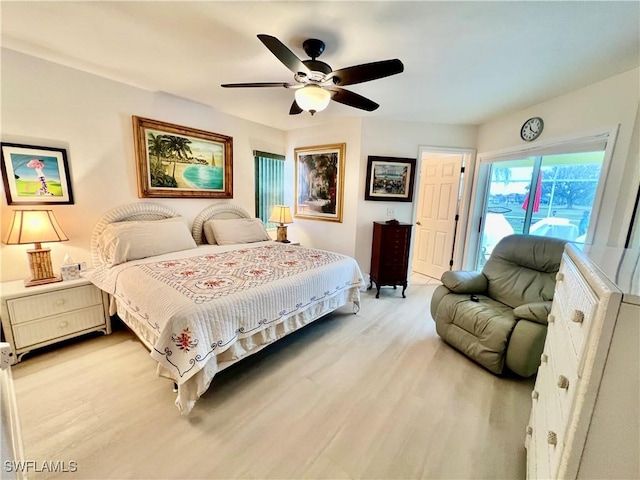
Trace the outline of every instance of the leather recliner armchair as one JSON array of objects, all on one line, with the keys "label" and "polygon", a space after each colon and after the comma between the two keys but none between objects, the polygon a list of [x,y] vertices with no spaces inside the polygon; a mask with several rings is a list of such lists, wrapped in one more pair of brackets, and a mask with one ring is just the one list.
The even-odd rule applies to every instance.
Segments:
[{"label": "leather recliner armchair", "polygon": [[436,331],[443,340],[495,374],[504,374],[506,369],[522,377],[528,377],[536,373],[539,366],[547,329],[547,317],[551,309],[555,283],[566,240],[529,235],[511,235],[502,239],[495,247],[481,272],[461,271],[449,271],[444,273],[441,279],[443,284],[435,290],[431,303],[431,314],[436,324]]}]

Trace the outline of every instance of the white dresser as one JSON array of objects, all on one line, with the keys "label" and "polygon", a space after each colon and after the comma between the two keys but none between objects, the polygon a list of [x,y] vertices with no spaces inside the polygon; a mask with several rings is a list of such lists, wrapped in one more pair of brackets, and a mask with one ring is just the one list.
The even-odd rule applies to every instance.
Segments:
[{"label": "white dresser", "polygon": [[585,254],[572,244],[567,244],[557,279],[552,311],[550,315],[546,341],[532,397],[532,410],[525,438],[527,453],[527,478],[545,478],[640,479],[640,251],[609,248],[584,247]]}]

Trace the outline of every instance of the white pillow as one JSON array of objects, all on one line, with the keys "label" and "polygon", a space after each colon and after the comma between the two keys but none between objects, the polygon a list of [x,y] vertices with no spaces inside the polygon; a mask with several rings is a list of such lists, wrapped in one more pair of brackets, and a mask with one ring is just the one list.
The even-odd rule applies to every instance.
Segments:
[{"label": "white pillow", "polygon": [[205,223],[209,223],[217,244],[222,245],[249,243],[271,240],[261,220],[256,218],[251,219],[245,218],[239,219],[226,219],[220,220],[212,219]]},{"label": "white pillow", "polygon": [[208,244],[213,245],[217,244],[214,233],[212,228],[212,224],[213,220],[209,220],[205,222],[204,221],[203,228],[204,234],[207,242]]},{"label": "white pillow", "polygon": [[167,219],[155,221],[128,221],[109,224],[104,230],[97,243],[98,253],[105,264],[112,266],[129,261],[198,247],[182,217],[173,217]]}]

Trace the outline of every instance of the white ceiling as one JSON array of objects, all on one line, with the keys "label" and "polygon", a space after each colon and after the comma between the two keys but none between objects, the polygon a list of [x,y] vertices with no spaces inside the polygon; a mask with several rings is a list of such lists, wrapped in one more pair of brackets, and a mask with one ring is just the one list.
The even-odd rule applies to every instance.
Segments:
[{"label": "white ceiling", "polygon": [[[137,2],[13,2],[1,1],[2,46],[152,91],[160,91],[212,106],[226,113],[283,129],[293,129],[355,116],[457,124],[480,124],[505,112],[521,109],[634,68],[640,64],[640,2],[529,1],[521,2],[399,2],[395,1],[323,2],[286,1],[178,2],[143,1]],[[384,59],[398,58],[405,64],[404,74],[346,87],[379,103],[381,108],[370,113],[332,102],[325,112],[288,116],[294,92],[283,88],[222,89],[220,83],[292,81],[294,75],[271,54],[256,37],[260,32],[276,36],[303,60],[307,58],[300,45],[307,38],[321,38],[327,46],[320,59],[336,69]]]}]

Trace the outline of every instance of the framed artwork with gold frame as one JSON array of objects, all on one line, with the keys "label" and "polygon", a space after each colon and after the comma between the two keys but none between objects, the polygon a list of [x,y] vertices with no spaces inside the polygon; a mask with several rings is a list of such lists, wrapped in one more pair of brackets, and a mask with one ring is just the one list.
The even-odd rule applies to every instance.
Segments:
[{"label": "framed artwork with gold frame", "polygon": [[138,180],[138,194],[139,198],[156,197],[201,198],[233,198],[233,144],[232,137],[136,116],[132,116]]},{"label": "framed artwork with gold frame", "polygon": [[295,190],[294,217],[299,218],[325,221],[342,222],[344,189],[344,171],[346,143],[306,147],[295,148]]}]

